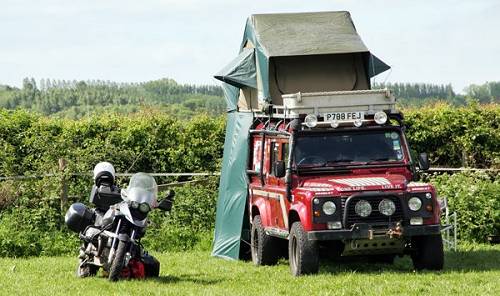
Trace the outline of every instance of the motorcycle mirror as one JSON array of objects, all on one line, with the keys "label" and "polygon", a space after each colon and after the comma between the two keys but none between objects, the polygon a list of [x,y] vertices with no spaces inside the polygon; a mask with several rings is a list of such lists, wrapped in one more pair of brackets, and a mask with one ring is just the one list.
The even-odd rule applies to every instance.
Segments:
[{"label": "motorcycle mirror", "polygon": [[173,199],[168,199],[166,198],[159,202],[158,207],[161,210],[166,211],[170,211],[172,208],[173,203]]},{"label": "motorcycle mirror", "polygon": [[418,163],[421,170],[428,170],[429,168],[430,167],[427,153],[420,153],[419,158],[418,157],[419,162]]},{"label": "motorcycle mirror", "polygon": [[170,189],[166,191],[166,194],[165,199],[171,199],[173,201],[175,195],[175,191]]}]

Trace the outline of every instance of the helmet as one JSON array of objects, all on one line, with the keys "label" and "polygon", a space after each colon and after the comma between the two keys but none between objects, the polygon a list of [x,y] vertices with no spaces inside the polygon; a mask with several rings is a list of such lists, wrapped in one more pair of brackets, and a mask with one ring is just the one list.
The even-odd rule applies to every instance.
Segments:
[{"label": "helmet", "polygon": [[115,170],[112,164],[108,162],[100,162],[94,167],[93,174],[94,180],[96,185],[100,187],[101,183],[105,183],[108,185],[112,185],[114,184],[115,176]]}]

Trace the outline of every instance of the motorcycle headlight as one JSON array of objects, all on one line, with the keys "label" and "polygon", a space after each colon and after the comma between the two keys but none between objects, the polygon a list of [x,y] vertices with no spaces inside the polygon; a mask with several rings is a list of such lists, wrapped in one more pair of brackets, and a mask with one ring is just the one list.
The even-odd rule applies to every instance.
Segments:
[{"label": "motorcycle headlight", "polygon": [[420,210],[422,206],[422,202],[420,198],[418,197],[411,197],[408,201],[408,205],[411,211],[416,211]]},{"label": "motorcycle headlight", "polygon": [[334,202],[330,201],[326,201],[323,205],[322,207],[323,211],[326,215],[332,215],[334,214],[336,210],[336,206]]},{"label": "motorcycle headlight", "polygon": [[372,211],[372,207],[371,207],[370,203],[365,200],[361,200],[357,202],[355,206],[355,213],[362,217],[366,217],[370,215]]},{"label": "motorcycle headlight", "polygon": [[390,216],[394,214],[396,209],[394,202],[389,199],[383,199],[379,204],[378,209],[379,207],[379,212],[386,216]]},{"label": "motorcycle headlight", "polygon": [[148,203],[141,203],[139,206],[139,211],[141,211],[143,213],[148,213],[150,211],[150,207]]}]

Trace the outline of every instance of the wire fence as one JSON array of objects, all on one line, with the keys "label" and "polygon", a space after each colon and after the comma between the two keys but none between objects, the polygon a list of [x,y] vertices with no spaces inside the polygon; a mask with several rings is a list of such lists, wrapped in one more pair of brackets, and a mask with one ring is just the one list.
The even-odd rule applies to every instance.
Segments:
[{"label": "wire fence", "polygon": [[[469,172],[500,172],[500,169],[490,168],[487,169],[483,168],[454,168],[436,167],[432,167],[434,168],[429,168],[428,172],[443,173],[450,172],[448,173]],[[147,173],[154,177],[185,177],[208,176],[220,176],[221,172],[194,172],[172,173]],[[49,174],[31,175],[7,176],[0,176],[0,181],[9,180],[38,179],[48,177],[55,177],[60,175],[53,173],[47,173]],[[72,173],[68,175],[74,177],[83,176],[92,176],[92,173],[88,172],[89,173]],[[116,177],[131,177],[135,173],[116,173]]]}]

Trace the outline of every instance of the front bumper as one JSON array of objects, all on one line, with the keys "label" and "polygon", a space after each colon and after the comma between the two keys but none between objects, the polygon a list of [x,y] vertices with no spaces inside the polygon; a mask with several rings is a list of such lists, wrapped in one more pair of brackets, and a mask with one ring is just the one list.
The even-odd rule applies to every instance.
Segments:
[{"label": "front bumper", "polygon": [[329,230],[311,231],[307,232],[309,240],[318,240],[322,241],[331,240],[366,239],[380,238],[384,237],[391,238],[407,238],[415,236],[434,235],[440,234],[441,229],[441,225],[411,225],[395,227],[392,227],[388,229],[374,229],[368,224],[361,223],[357,224],[354,224],[350,230]]}]

